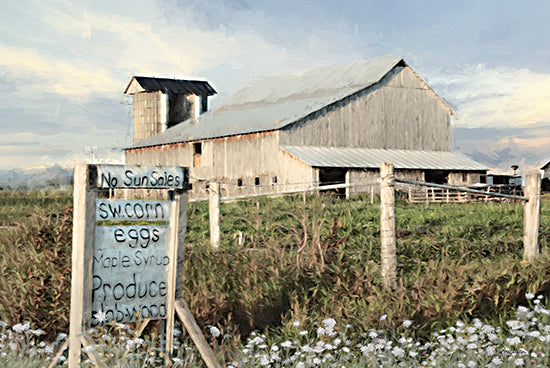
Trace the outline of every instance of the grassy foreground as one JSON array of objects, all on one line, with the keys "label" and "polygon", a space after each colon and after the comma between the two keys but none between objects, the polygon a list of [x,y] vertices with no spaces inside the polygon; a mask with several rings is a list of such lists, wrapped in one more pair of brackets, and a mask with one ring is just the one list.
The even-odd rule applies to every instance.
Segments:
[{"label": "grassy foreground", "polygon": [[[309,195],[224,203],[221,208],[223,241],[218,250],[208,247],[208,215],[206,202],[189,206],[184,297],[220,358],[227,362],[237,361],[239,366],[334,366],[336,361],[346,366],[419,365],[431,356],[436,360],[443,342],[462,349],[462,340],[471,343],[468,357],[453,349],[457,364],[485,366],[492,362],[480,350],[492,346],[502,364],[526,364],[547,365],[546,357],[540,355],[550,330],[545,316],[550,286],[550,261],[546,252],[550,227],[548,203],[543,201],[540,242],[545,253],[536,264],[521,262],[522,246],[523,210],[520,204],[487,203],[424,206],[401,203],[397,207],[399,287],[391,293],[382,290],[379,272],[379,209],[366,198],[358,197],[348,201],[328,196]],[[47,207],[29,203],[39,202],[41,194],[29,193],[0,208],[0,219],[15,228],[3,229],[0,235],[0,277],[7,282],[0,284],[0,319],[7,322],[2,336],[15,335],[14,327],[30,322],[22,335],[29,337],[31,328],[44,330],[44,335],[34,337],[51,342],[68,329],[71,223],[70,195],[55,193],[62,200]],[[128,330],[124,342],[112,344],[127,359],[138,359],[125,366],[148,366],[147,359],[159,357],[150,330],[139,336]],[[188,338],[182,337],[179,357],[181,366],[195,366],[198,359]],[[101,336],[119,337],[121,327],[114,326],[108,332],[98,331],[98,347],[108,346]],[[23,350],[4,350],[9,361]],[[527,327],[514,328],[506,321],[523,321]],[[533,314],[525,318],[522,304]],[[133,344],[128,348],[126,342],[144,338]],[[103,349],[105,360],[110,353]],[[494,335],[487,335],[492,327]]]}]

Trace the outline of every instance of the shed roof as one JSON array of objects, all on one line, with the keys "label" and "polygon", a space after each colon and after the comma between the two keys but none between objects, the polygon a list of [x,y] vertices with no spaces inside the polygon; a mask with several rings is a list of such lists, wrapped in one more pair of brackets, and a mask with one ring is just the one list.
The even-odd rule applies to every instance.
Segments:
[{"label": "shed roof", "polygon": [[209,96],[217,93],[207,81],[188,80],[164,78],[137,76],[133,76],[124,91],[124,94],[133,94],[139,92],[145,92],[160,91],[166,93],[185,93],[190,92],[196,95],[202,96],[206,95]]},{"label": "shed roof", "polygon": [[222,108],[199,116],[196,120],[187,120],[145,140],[136,143],[128,149],[227,136],[267,131],[280,129],[305,117],[327,106],[365,89],[377,83],[397,65],[407,66],[405,60],[390,54],[347,65],[317,68],[302,74],[279,77],[267,78],[242,89],[229,98]]},{"label": "shed roof", "polygon": [[487,171],[486,167],[472,160],[457,152],[443,151],[428,151],[381,149],[353,148],[322,147],[312,146],[290,146],[280,145],[281,149],[303,162],[313,167],[326,168],[340,167],[343,168],[379,168],[382,162],[391,162],[396,169],[448,170],[471,171]]}]

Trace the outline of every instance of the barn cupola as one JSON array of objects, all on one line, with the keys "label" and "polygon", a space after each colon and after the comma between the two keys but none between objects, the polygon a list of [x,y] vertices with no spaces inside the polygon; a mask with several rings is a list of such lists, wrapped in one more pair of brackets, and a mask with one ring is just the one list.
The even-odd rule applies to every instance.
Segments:
[{"label": "barn cupola", "polygon": [[132,96],[133,112],[133,142],[135,143],[157,134],[172,126],[189,119],[195,119],[201,114],[208,110],[208,97],[217,93],[208,82],[204,81],[173,79],[137,76],[133,76],[123,93]]}]

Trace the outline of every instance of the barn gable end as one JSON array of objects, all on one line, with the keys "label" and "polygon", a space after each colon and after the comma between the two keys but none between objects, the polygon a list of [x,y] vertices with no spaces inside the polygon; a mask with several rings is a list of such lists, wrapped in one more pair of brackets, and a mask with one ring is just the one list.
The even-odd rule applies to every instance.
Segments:
[{"label": "barn gable end", "polygon": [[281,144],[293,145],[337,147],[364,147],[384,149],[406,149],[440,151],[451,151],[450,121],[451,111],[435,93],[407,66],[396,66],[378,83],[363,90],[313,114],[281,130]]}]

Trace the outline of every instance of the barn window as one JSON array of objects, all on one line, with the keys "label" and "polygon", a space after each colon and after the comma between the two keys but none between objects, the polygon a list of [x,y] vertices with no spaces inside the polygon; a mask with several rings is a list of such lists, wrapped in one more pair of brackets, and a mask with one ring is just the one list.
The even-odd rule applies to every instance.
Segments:
[{"label": "barn window", "polygon": [[237,179],[237,185],[238,187],[242,187],[243,185],[243,180],[241,179]]},{"label": "barn window", "polygon": [[463,183],[467,183],[468,181],[468,177],[467,173],[462,173],[462,181]]},{"label": "barn window", "polygon": [[205,182],[205,189],[208,190],[209,190],[210,186],[209,187],[209,182]]},{"label": "barn window", "polygon": [[255,177],[255,185],[258,186],[260,185],[260,177]]},{"label": "barn window", "polygon": [[199,143],[193,143],[193,167],[199,167],[201,166],[202,152],[202,142],[197,142]]},{"label": "barn window", "polygon": [[188,191],[192,191],[193,189],[193,184],[192,183],[188,183],[188,187],[187,185]]},{"label": "barn window", "polygon": [[273,185],[277,184],[277,180],[278,180],[277,176],[273,176],[272,179],[272,185]]}]

